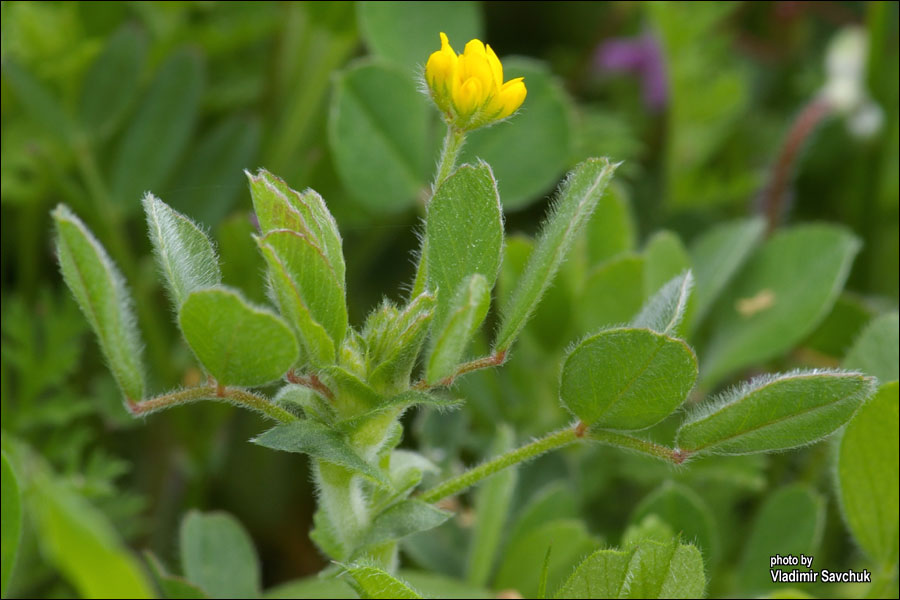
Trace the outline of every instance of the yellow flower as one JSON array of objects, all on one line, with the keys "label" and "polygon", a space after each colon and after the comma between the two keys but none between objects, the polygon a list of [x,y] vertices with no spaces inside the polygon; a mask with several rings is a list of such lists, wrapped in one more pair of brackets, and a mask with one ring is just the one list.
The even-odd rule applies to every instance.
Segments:
[{"label": "yellow flower", "polygon": [[502,64],[490,46],[474,39],[467,43],[463,54],[457,55],[449,43],[447,36],[441,32],[441,49],[431,54],[426,64],[425,79],[434,101],[452,125],[459,129],[470,130],[509,117],[522,105],[527,93],[523,78],[516,78],[504,83]]}]

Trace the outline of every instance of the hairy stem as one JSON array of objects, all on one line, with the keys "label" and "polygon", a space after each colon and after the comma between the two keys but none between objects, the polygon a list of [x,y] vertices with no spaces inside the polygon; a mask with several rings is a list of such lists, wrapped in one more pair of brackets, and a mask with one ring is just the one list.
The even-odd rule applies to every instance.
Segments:
[{"label": "hairy stem", "polygon": [[461,130],[457,130],[448,125],[448,130],[444,140],[442,149],[438,164],[437,173],[432,186],[431,195],[433,196],[439,186],[453,172],[461,150],[465,141],[465,132]]},{"label": "hairy stem", "polygon": [[597,442],[627,450],[635,451],[674,464],[681,464],[689,458],[690,454],[682,450],[669,448],[649,441],[610,431],[591,431],[579,421],[576,425],[560,430],[496,457],[424,492],[420,497],[422,501],[433,503],[462,492],[486,478],[504,469],[536,457],[549,451],[561,448],[583,439]]},{"label": "hairy stem", "polygon": [[334,394],[319,378],[316,374],[304,375],[298,375],[292,369],[287,373],[286,378],[289,382],[309,388],[319,393],[330,400],[334,398]]},{"label": "hairy stem", "polygon": [[297,419],[294,415],[273,403],[269,399],[242,389],[225,387],[214,384],[180,390],[152,398],[139,401],[128,400],[127,407],[132,416],[145,416],[172,407],[205,400],[223,401],[258,412],[269,418],[282,422],[289,422]]},{"label": "hairy stem", "polygon": [[[444,140],[435,177],[428,195],[425,201],[426,207],[440,185],[454,170],[461,150],[465,141],[465,131],[457,130],[448,124],[447,133]],[[410,300],[424,292],[427,284],[427,268],[426,259],[427,251],[425,238],[423,237],[418,259],[415,277],[411,290]]]},{"label": "hairy stem", "polygon": [[586,439],[622,449],[633,451],[675,464],[683,464],[691,455],[683,450],[670,448],[650,441],[611,431],[604,430],[588,431],[585,436]]},{"label": "hairy stem", "polygon": [[361,477],[352,470],[318,459],[314,459],[314,479],[318,490],[319,510],[323,511],[333,534],[341,546],[343,555],[337,558],[345,560],[349,558],[359,543],[370,523],[370,509],[363,492]]},{"label": "hairy stem", "polygon": [[492,459],[424,492],[420,497],[422,501],[433,503],[445,498],[459,493],[488,477],[506,468],[534,458],[549,451],[564,447],[576,441],[580,437],[577,428],[567,427]]},{"label": "hairy stem", "polygon": [[411,386],[417,390],[425,390],[437,387],[449,387],[457,377],[470,372],[501,365],[505,362],[507,351],[497,351],[493,354],[458,365],[453,374],[433,384],[429,384],[424,378]]}]

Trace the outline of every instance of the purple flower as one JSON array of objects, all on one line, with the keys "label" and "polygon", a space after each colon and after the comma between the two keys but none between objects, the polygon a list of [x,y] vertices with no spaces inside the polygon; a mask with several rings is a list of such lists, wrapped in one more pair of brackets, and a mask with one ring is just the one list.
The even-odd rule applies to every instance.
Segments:
[{"label": "purple flower", "polygon": [[595,66],[602,71],[632,73],[640,77],[644,103],[650,110],[657,112],[666,107],[668,94],[668,84],[661,49],[656,37],[648,33],[629,38],[613,38],[601,44],[595,52]]}]

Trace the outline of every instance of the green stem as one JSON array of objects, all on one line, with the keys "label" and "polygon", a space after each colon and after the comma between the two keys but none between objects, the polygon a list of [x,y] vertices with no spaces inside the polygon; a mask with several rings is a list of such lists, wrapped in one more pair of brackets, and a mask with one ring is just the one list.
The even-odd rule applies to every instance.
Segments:
[{"label": "green stem", "polygon": [[506,468],[531,459],[549,451],[564,447],[581,439],[587,439],[623,449],[634,451],[676,464],[682,464],[690,455],[684,451],[670,448],[645,440],[609,431],[596,431],[588,432],[586,427],[580,422],[574,426],[560,430],[490,460],[426,491],[419,497],[422,501],[433,503],[461,492],[490,476]]},{"label": "green stem", "polygon": [[440,185],[453,171],[455,167],[460,153],[465,141],[465,131],[455,129],[448,124],[448,130],[444,140],[440,158],[438,164],[437,174],[432,186],[432,197],[437,190]]},{"label": "green stem", "polygon": [[343,560],[348,560],[359,544],[370,523],[370,508],[363,490],[361,477],[350,469],[319,459],[314,460],[314,477],[318,490],[319,510],[323,511],[329,526],[340,544],[342,556],[335,557]]},{"label": "green stem", "polygon": [[507,353],[504,349],[487,356],[477,359],[472,360],[457,366],[453,374],[437,382],[429,384],[424,378],[412,385],[412,388],[418,390],[426,390],[438,387],[449,387],[454,381],[458,377],[471,372],[501,365],[505,362]]},{"label": "green stem", "polygon": [[606,430],[589,431],[585,437],[589,440],[626,450],[630,450],[668,462],[676,464],[681,464],[690,457],[686,451],[671,448],[642,439]]},{"label": "green stem", "polygon": [[438,485],[423,493],[420,497],[422,501],[433,503],[445,498],[459,493],[488,477],[506,468],[534,458],[549,451],[567,446],[579,439],[579,428],[568,427],[503,454]]},{"label": "green stem", "polygon": [[[448,178],[455,168],[461,150],[465,142],[465,131],[455,129],[449,123],[439,159],[437,171],[431,188],[431,192],[426,199],[426,206],[436,192],[441,183]],[[419,254],[416,272],[410,295],[410,301],[425,291],[427,283],[427,267],[426,258],[427,252],[426,239],[423,238]]]},{"label": "green stem", "polygon": [[223,401],[258,412],[274,420],[282,422],[289,422],[297,419],[294,415],[278,406],[266,398],[238,388],[227,388],[208,385],[180,390],[152,398],[135,402],[131,401],[127,404],[128,411],[134,416],[145,416],[172,407],[206,400]]}]

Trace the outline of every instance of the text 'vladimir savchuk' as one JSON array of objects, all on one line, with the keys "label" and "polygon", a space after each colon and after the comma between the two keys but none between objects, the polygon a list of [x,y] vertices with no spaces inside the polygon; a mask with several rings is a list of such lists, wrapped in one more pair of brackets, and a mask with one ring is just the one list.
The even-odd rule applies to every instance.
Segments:
[{"label": "text 'vladimir savchuk'", "polygon": [[770,574],[773,582],[782,583],[814,583],[818,582],[827,583],[871,583],[871,573],[866,569],[859,571],[850,570],[842,571],[831,571],[824,569],[819,571],[803,570],[797,568],[786,570],[773,568],[779,566],[797,566],[807,569],[811,569],[815,557],[802,554],[798,556],[790,555],[775,555],[770,557]]}]

